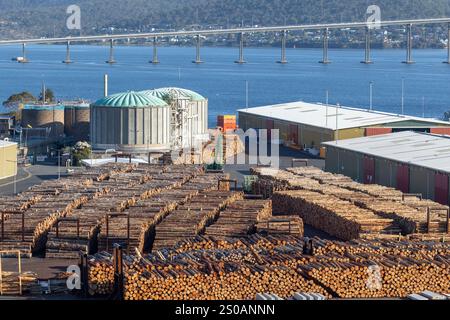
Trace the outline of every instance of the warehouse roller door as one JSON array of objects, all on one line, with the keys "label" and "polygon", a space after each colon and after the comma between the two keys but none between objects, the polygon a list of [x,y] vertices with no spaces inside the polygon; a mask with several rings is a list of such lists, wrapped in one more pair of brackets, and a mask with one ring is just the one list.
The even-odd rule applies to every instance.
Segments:
[{"label": "warehouse roller door", "polygon": [[409,193],[410,187],[409,166],[404,164],[399,164],[397,170],[397,189],[403,192],[404,193]]},{"label": "warehouse roller door", "polygon": [[439,173],[435,173],[435,201],[439,203],[444,205],[448,205],[449,203],[449,176],[444,174]]},{"label": "warehouse roller door", "polygon": [[365,157],[364,160],[364,183],[367,184],[373,184],[375,181],[375,161],[373,158]]}]

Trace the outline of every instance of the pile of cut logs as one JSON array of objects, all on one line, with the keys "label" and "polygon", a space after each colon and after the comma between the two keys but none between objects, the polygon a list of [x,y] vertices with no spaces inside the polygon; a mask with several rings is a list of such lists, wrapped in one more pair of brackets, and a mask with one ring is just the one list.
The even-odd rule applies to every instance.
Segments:
[{"label": "pile of cut logs", "polygon": [[180,206],[169,215],[158,225],[154,228],[154,241],[151,247],[155,249],[170,247],[174,245],[184,238],[194,237],[204,231],[206,227],[214,221],[218,216],[220,211],[232,203],[243,198],[242,192],[222,191],[215,190],[215,191],[202,192],[192,198],[187,202]]},{"label": "pile of cut logs", "polygon": [[266,220],[272,216],[272,204],[270,200],[239,200],[227,206],[225,210],[221,212],[216,222],[210,226],[206,228],[205,235],[214,237],[215,238],[243,237],[256,232],[256,223]]},{"label": "pile of cut logs", "polygon": [[[303,256],[304,239],[290,236],[267,236],[255,235],[247,238],[215,240],[207,237],[198,237],[189,243],[185,241],[177,246],[177,250],[167,249],[155,251],[150,255],[125,256],[125,298],[134,300],[149,299],[161,300],[166,299],[254,299],[256,293],[265,292],[275,293],[285,298],[296,292],[317,292],[325,295],[344,298],[404,297],[411,293],[431,290],[440,293],[448,293],[450,289],[450,244],[422,242],[376,240],[356,240],[345,243],[314,238],[315,255]],[[97,294],[110,293],[113,285],[113,266],[111,254],[103,253],[90,257],[90,284],[91,292]],[[180,251],[183,247],[188,251]]]},{"label": "pile of cut logs", "polygon": [[[147,224],[154,219],[160,219],[177,204],[173,201],[186,201],[186,195],[181,192],[179,196],[175,196],[172,202],[162,200],[160,194],[179,187],[202,172],[198,167],[192,166],[165,167],[153,166],[145,166],[140,169],[136,167],[134,171],[110,175],[106,181],[94,182],[94,186],[103,191],[96,194],[95,200],[82,205],[79,209],[72,212],[49,232],[46,253],[47,257],[76,258],[80,250],[87,253],[92,253],[98,250],[112,250],[113,243],[119,243],[127,245],[130,250],[134,247],[142,249],[145,244],[147,232]],[[160,206],[156,212],[150,204],[153,198],[153,204]],[[142,207],[143,203],[148,203],[148,214]]]},{"label": "pile of cut logs", "polygon": [[256,226],[257,228],[257,232],[260,233],[276,235],[280,234],[293,235],[301,237],[304,233],[304,228],[303,221],[300,217],[296,216],[276,216],[264,221],[259,222]]},{"label": "pile of cut logs", "polygon": [[273,206],[275,212],[281,212],[291,215],[299,215],[305,223],[325,232],[340,239],[347,240],[359,238],[363,233],[377,233],[388,232],[393,226],[393,220],[381,217],[376,215],[370,211],[356,206],[350,202],[342,200],[336,197],[306,190],[297,190],[293,191],[284,191],[273,193]]},{"label": "pile of cut logs", "polygon": [[0,295],[11,296],[16,296],[24,294],[30,291],[33,286],[37,284],[37,275],[31,272],[25,272],[21,273],[13,272],[2,272],[0,279]]},{"label": "pile of cut logs", "polygon": [[[302,190],[315,192],[349,202],[362,209],[372,212],[375,216],[395,221],[387,230],[383,229],[382,235],[387,233],[396,234],[403,234],[430,233],[438,235],[450,232],[449,208],[429,200],[423,200],[413,195],[404,194],[400,191],[391,188],[375,185],[364,185],[353,181],[349,178],[341,175],[329,173],[313,167],[302,167],[298,168],[290,168],[285,171],[266,168],[253,168],[251,172],[259,177],[253,185],[253,192],[272,196],[274,192],[282,190]],[[285,212],[282,203],[280,207],[274,205],[279,214],[297,214],[290,212]],[[341,239],[348,239],[347,236]]]}]

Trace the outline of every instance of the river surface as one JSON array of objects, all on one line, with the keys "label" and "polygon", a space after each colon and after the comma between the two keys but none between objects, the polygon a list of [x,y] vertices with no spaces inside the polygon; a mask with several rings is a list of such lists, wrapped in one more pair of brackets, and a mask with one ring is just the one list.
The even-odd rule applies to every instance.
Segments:
[{"label": "river surface", "polygon": [[192,63],[196,48],[180,47],[161,47],[158,52],[161,63],[157,65],[150,64],[152,47],[121,46],[116,48],[115,57],[118,63],[114,65],[105,64],[109,54],[107,46],[73,46],[71,51],[74,64],[66,65],[61,62],[65,57],[65,45],[33,45],[27,47],[28,64],[21,64],[11,61],[12,57],[21,56],[21,46],[0,47],[0,101],[4,101],[10,94],[27,90],[37,95],[43,82],[52,89],[59,100],[81,98],[94,101],[103,95],[103,74],[109,73],[109,93],[131,90],[141,90],[166,86],[184,87],[198,92],[209,99],[210,125],[214,125],[217,114],[228,114],[246,106],[246,81],[248,81],[248,103],[250,107],[302,100],[309,102],[325,102],[327,89],[330,103],[363,108],[369,108],[369,83],[373,80],[373,107],[377,110],[401,113],[402,77],[404,81],[404,109],[406,114],[430,117],[441,118],[444,112],[450,110],[450,65],[441,63],[446,59],[446,49],[414,50],[413,55],[416,64],[408,65],[400,63],[405,59],[405,50],[373,50],[374,65],[360,64],[364,54],[363,50],[347,49],[330,50],[331,65],[318,64],[322,54],[321,49],[287,49],[287,56],[289,63],[285,65],[275,63],[280,57],[280,50],[276,48],[246,48],[244,53],[247,63],[243,65],[233,63],[238,57],[238,48],[202,48],[202,59],[205,63],[198,65]]}]

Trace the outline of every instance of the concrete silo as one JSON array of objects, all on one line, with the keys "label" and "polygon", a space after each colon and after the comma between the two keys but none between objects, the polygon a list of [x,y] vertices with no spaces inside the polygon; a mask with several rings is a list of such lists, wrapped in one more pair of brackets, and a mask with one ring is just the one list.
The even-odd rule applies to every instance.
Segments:
[{"label": "concrete silo", "polygon": [[158,98],[145,95],[141,93],[133,92],[128,92],[111,95],[97,101],[91,105],[90,117],[91,121],[91,142],[94,149],[112,149],[131,153],[162,152],[170,150],[170,106],[164,101]]},{"label": "concrete silo", "polygon": [[87,103],[80,102],[82,103],[65,103],[64,116],[64,129],[66,136],[72,137],[79,141],[89,141],[90,133],[90,105]]},{"label": "concrete silo", "polygon": [[21,111],[21,123],[22,127],[27,128],[31,128],[35,129],[40,128],[49,128],[49,136],[54,137],[61,137],[64,133],[64,106],[57,104],[45,104],[39,105],[25,105]]}]

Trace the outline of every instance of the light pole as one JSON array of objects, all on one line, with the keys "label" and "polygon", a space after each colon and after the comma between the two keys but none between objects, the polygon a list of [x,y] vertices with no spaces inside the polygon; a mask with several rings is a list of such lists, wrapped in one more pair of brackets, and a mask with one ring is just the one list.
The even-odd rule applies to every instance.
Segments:
[{"label": "light pole", "polygon": [[425,118],[425,98],[423,95],[422,100],[422,117]]},{"label": "light pole", "polygon": [[248,112],[249,104],[249,85],[248,80],[245,81],[246,89],[246,109]]},{"label": "light pole", "polygon": [[373,88],[374,82],[372,81],[370,81],[370,111],[374,110],[373,109]]},{"label": "light pole", "polygon": [[401,89],[402,87],[401,91],[402,89],[401,96],[401,114],[404,115],[404,93],[405,89],[404,87],[405,83],[405,79],[403,77],[402,80],[402,84]]},{"label": "light pole", "polygon": [[326,116],[325,119],[327,129],[328,127],[328,115],[329,99],[329,92],[330,91],[326,90]]},{"label": "light pole", "polygon": [[61,152],[62,151],[58,150],[58,180],[60,180],[61,176],[60,166],[61,164]]}]

